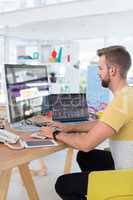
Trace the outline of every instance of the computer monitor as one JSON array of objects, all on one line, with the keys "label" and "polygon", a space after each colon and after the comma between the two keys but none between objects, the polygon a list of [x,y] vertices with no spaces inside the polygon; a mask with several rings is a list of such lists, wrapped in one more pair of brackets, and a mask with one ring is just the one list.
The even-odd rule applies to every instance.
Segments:
[{"label": "computer monitor", "polygon": [[8,114],[9,122],[12,123],[16,122],[21,121],[29,117],[36,115],[41,114],[45,108],[44,104],[42,107],[45,98],[49,95],[49,89],[47,71],[47,67],[43,65],[31,65],[9,64],[5,64],[5,82],[7,94],[8,106]]},{"label": "computer monitor", "polygon": [[50,107],[52,111],[52,114],[53,120],[64,122],[70,122],[83,121],[87,121],[89,117],[88,108],[86,98],[86,94],[80,93],[74,93],[72,94],[53,94],[49,96],[50,102]]}]

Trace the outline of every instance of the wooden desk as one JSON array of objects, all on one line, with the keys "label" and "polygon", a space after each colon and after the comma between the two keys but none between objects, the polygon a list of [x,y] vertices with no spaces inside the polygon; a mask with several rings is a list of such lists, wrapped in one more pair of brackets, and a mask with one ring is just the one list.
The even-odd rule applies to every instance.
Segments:
[{"label": "wooden desk", "polygon": [[[12,169],[15,167],[18,167],[19,171],[25,187],[26,189],[30,200],[39,200],[39,196],[38,195],[32,178],[31,173],[29,169],[28,164],[30,161],[35,160],[41,157],[47,156],[51,154],[62,150],[68,147],[64,144],[59,144],[58,146],[43,148],[28,149],[18,150],[12,150],[2,144],[0,144],[0,200],[5,200],[7,195],[10,178]],[[73,151],[70,147],[70,149],[68,149],[68,153],[66,159],[65,169],[65,173],[69,173],[70,168],[71,170],[71,166]],[[22,137],[26,139],[28,137],[30,137],[26,134],[22,134],[21,132],[16,132],[20,135],[22,135]]]}]

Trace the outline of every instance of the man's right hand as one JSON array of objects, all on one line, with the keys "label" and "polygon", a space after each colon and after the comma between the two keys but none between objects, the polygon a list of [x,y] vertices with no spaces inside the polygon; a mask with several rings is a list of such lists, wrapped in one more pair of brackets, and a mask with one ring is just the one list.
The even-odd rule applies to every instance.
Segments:
[{"label": "man's right hand", "polygon": [[58,128],[59,129],[63,131],[63,132],[67,132],[67,126],[64,124],[60,122],[52,121],[53,122],[49,122],[48,125],[50,127]]}]

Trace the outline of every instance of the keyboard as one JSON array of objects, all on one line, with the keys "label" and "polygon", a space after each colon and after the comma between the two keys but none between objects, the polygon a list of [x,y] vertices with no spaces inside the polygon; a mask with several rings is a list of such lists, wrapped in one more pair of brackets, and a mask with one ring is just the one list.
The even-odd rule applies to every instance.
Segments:
[{"label": "keyboard", "polygon": [[21,122],[19,122],[11,124],[12,127],[18,130],[23,131],[28,133],[32,133],[40,131],[38,130],[41,128],[34,125],[30,124],[32,125],[26,123],[23,121]]},{"label": "keyboard", "polygon": [[30,124],[34,125],[38,127],[47,126],[49,121],[50,123],[51,121],[51,119],[46,116],[40,115],[36,115],[38,116],[34,116],[32,117],[27,119],[26,122],[26,123],[30,125]]}]

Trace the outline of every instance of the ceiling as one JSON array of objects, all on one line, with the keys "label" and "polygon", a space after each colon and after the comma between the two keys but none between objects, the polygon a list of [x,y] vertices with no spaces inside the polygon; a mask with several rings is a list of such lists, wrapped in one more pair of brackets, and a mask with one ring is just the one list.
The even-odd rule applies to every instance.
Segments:
[{"label": "ceiling", "polygon": [[0,13],[19,10],[30,8],[44,7],[45,6],[55,4],[66,3],[64,2],[78,1],[76,0],[27,0],[29,1],[25,0],[0,0]]},{"label": "ceiling", "polygon": [[30,9],[26,11],[20,11],[9,13],[3,14],[5,15],[0,14],[0,25],[6,28],[1,29],[1,34],[7,34],[11,36],[18,36],[24,38],[36,39],[41,40],[70,40],[91,38],[107,36],[111,35],[128,34],[133,34],[133,27],[131,26],[133,19],[133,4],[132,0],[128,0],[122,2],[121,0],[114,0],[110,1],[104,0],[82,0],[80,1],[71,2],[64,4],[58,5],[48,6],[44,8]]}]

